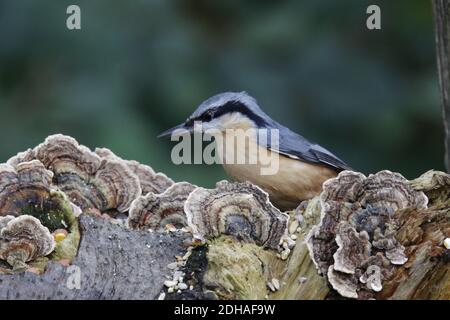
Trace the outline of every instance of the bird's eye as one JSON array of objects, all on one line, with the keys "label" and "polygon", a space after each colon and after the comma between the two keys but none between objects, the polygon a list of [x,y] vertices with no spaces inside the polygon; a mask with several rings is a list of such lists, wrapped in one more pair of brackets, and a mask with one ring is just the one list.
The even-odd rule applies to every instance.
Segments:
[{"label": "bird's eye", "polygon": [[204,113],[203,113],[201,117],[201,121],[208,122],[212,120],[214,116],[214,111],[210,110],[209,110]]}]

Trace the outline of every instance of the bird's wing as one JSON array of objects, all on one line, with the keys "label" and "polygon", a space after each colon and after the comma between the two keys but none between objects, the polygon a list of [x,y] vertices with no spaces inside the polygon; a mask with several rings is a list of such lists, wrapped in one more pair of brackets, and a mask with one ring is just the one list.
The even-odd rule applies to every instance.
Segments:
[{"label": "bird's wing", "polygon": [[351,168],[343,161],[326,149],[317,144],[312,143],[303,137],[280,125],[273,129],[279,129],[279,141],[278,146],[269,142],[268,143],[271,150],[295,159],[299,159],[307,162],[321,164],[331,167],[338,171],[347,170],[351,170]]}]

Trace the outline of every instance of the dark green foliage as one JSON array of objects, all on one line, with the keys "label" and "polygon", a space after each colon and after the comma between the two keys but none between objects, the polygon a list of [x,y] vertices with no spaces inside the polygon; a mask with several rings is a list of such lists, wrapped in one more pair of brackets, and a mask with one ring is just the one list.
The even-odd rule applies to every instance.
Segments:
[{"label": "dark green foliage", "polygon": [[412,178],[431,168],[443,170],[443,133],[441,122],[431,6],[429,1],[387,0],[376,1],[382,11],[382,31],[370,31],[365,28],[366,10],[371,1],[295,1],[264,3],[260,1],[131,1],[115,3],[108,1],[76,1],[82,12],[82,31],[68,31],[65,26],[67,1],[35,0],[0,1],[0,29],[2,33],[0,48],[0,156],[1,163],[16,152],[38,144],[49,134],[60,132],[71,135],[84,145],[108,147],[127,159],[136,159],[166,173],[176,180],[186,180],[199,185],[210,186],[225,176],[221,166],[191,165],[174,166],[170,160],[170,141],[155,139],[158,133],[183,121],[203,99],[221,91],[245,90],[257,98],[265,111],[275,119],[330,150],[356,169],[368,173],[387,168]]}]

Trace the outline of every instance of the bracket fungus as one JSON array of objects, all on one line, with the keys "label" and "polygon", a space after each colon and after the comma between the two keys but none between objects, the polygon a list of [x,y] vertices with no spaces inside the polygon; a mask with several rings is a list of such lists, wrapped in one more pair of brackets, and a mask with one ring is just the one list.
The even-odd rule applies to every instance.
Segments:
[{"label": "bracket fungus", "polygon": [[49,255],[55,248],[55,242],[47,227],[43,226],[37,218],[27,215],[23,215],[18,217],[8,216],[0,217],[0,258],[12,266],[13,270],[21,271],[27,268],[26,263],[37,258]]},{"label": "bracket fungus", "polygon": [[399,228],[396,213],[400,209],[408,208],[427,209],[428,199],[424,193],[413,189],[405,178],[399,174],[385,170],[367,177],[360,173],[348,171],[343,171],[336,177],[325,182],[320,196],[321,214],[321,219],[319,224],[312,228],[307,237],[307,245],[312,259],[320,273],[326,275],[333,288],[344,297],[355,298],[367,298],[382,289],[382,282],[392,274],[392,270],[397,265],[404,265],[408,259],[405,253],[405,249],[395,237],[396,232]]},{"label": "bracket fungus", "polygon": [[47,137],[45,141],[33,149],[20,153],[8,160],[9,165],[17,166],[23,161],[34,159],[41,161],[45,167],[53,173],[53,183],[69,196],[71,201],[83,209],[96,208],[103,212],[112,209],[116,209],[120,212],[127,211],[132,201],[141,194],[139,179],[125,163],[117,159],[102,158],[88,148],[79,144],[75,139],[59,134]]},{"label": "bracket fungus", "polygon": [[37,218],[42,224],[52,232],[58,229],[65,229],[69,230],[67,238],[59,242],[54,252],[55,257],[64,258],[72,258],[76,253],[79,240],[79,234],[78,225],[76,217],[80,214],[80,209],[75,205],[69,201],[65,193],[52,186],[53,173],[45,168],[43,164],[37,160],[33,160],[26,162],[17,162],[14,167],[8,164],[0,164],[0,216],[31,216]]},{"label": "bracket fungus", "polygon": [[0,164],[0,216],[10,215],[14,216],[25,215],[31,215],[37,218],[46,226],[51,230],[68,227],[65,219],[66,211],[73,213],[74,206],[68,201],[64,194],[53,188],[51,184],[53,173],[45,168],[42,163],[37,160],[19,163],[15,168],[7,164]]},{"label": "bracket fungus", "polygon": [[184,204],[189,195],[189,194],[197,187],[187,182],[180,182],[174,184],[161,194],[155,194],[151,192],[145,195],[139,197],[132,202],[129,213],[128,222],[129,227],[133,229],[152,229],[154,230],[162,228],[168,224],[171,224],[177,227],[183,227],[187,226],[186,215],[184,211]]},{"label": "bracket fungus", "polygon": [[0,164],[0,215],[11,215],[16,216],[24,213],[23,211],[27,209],[31,206],[39,204],[49,191],[53,173],[49,171],[37,160],[21,163],[15,168],[7,164]]},{"label": "bracket fungus", "polygon": [[195,237],[203,240],[217,237],[222,234],[226,234],[231,235],[240,240],[254,242],[260,246],[277,249],[283,236],[287,234],[287,228],[289,216],[281,212],[270,203],[267,193],[258,187],[250,183],[231,183],[227,181],[221,181],[216,184],[216,189],[207,189],[199,187],[190,194],[185,204],[185,210],[188,220],[188,224],[193,231]]},{"label": "bracket fungus", "polygon": [[156,173],[150,166],[142,164],[136,161],[132,160],[124,160],[116,155],[108,149],[104,148],[96,148],[94,152],[100,156],[100,157],[105,158],[122,161],[126,164],[139,179],[140,184],[142,192],[142,195],[149,193],[159,194],[162,193],[175,183],[174,181],[161,172]]}]

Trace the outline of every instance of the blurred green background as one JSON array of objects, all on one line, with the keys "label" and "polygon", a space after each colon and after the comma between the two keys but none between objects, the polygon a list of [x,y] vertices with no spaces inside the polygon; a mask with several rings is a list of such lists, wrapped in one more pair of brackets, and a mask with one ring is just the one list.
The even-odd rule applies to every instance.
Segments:
[{"label": "blurred green background", "polygon": [[[40,143],[48,134],[61,133],[70,135],[89,147],[107,147],[126,159],[136,159],[178,180],[187,180],[207,187],[226,176],[219,165],[173,165],[170,160],[170,151],[174,143],[156,138],[158,133],[183,121],[207,97],[223,91],[246,91],[256,97],[263,109],[275,119],[297,132],[329,149],[356,169],[368,173],[387,168],[412,178],[431,168],[443,170],[443,138],[435,57],[432,13],[430,1],[389,0],[367,1],[237,1],[196,0],[108,1],[0,0],[0,163],[20,151]],[[369,4],[379,4],[382,12],[382,31],[369,31],[366,27],[366,9]],[[71,4],[80,5],[82,14],[82,31],[69,31],[66,27],[66,7]]]}]

